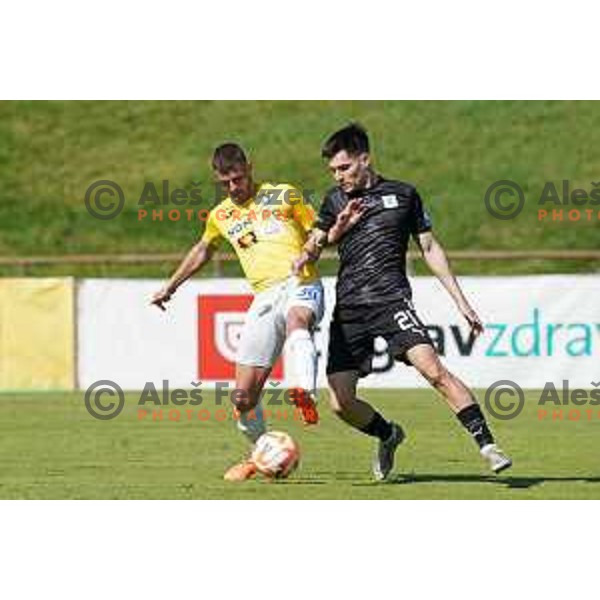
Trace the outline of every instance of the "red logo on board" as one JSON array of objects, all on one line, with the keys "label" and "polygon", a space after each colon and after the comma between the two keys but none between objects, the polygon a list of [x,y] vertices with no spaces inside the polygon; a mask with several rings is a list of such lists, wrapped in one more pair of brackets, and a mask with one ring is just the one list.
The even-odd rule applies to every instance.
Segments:
[{"label": "red logo on board", "polygon": [[[198,377],[202,380],[235,380],[235,359],[241,333],[244,323],[245,315],[251,304],[253,299],[252,295],[198,295]],[[273,368],[270,377],[276,380],[283,380],[283,360],[279,358]]]}]

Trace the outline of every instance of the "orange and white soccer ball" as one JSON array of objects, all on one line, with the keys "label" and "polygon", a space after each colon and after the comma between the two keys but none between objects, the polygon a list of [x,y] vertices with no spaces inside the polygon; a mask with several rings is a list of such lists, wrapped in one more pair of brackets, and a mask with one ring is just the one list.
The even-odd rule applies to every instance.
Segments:
[{"label": "orange and white soccer ball", "polygon": [[262,435],[257,441],[254,448],[251,459],[256,466],[259,472],[268,477],[275,478],[284,478],[294,471],[299,464],[300,456],[299,448],[295,441],[286,432],[271,431]]}]

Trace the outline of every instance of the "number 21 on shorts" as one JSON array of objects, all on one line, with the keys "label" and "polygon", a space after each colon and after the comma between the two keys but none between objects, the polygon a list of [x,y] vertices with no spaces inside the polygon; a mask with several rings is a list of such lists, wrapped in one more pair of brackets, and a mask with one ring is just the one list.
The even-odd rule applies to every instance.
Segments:
[{"label": "number 21 on shorts", "polygon": [[411,329],[421,330],[420,324],[413,312],[412,308],[410,304],[408,309],[399,311],[394,314],[394,319],[401,330],[404,331]]}]

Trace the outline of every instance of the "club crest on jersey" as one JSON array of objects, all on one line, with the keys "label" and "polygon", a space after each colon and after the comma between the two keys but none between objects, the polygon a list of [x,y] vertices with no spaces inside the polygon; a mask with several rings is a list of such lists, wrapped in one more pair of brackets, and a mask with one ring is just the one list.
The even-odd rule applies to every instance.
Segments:
[{"label": "club crest on jersey", "polygon": [[385,209],[397,208],[399,205],[398,200],[396,195],[384,195],[386,196],[382,196],[383,205]]},{"label": "club crest on jersey", "polygon": [[236,240],[240,248],[244,249],[248,248],[257,242],[257,237],[254,231],[249,231],[240,237]]}]

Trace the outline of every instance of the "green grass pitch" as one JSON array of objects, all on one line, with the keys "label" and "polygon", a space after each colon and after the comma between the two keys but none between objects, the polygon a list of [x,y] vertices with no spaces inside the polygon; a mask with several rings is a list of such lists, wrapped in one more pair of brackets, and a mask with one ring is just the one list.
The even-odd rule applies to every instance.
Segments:
[{"label": "green grass pitch", "polygon": [[[201,221],[138,220],[139,201],[147,181],[162,189],[162,180],[169,180],[171,189],[190,189],[199,181],[204,199],[202,209],[215,204],[209,159],[216,145],[235,138],[250,152],[258,179],[293,183],[320,198],[333,182],[320,157],[320,145],[332,131],[354,119],[364,124],[371,134],[375,164],[385,176],[415,183],[432,215],[435,230],[447,249],[500,250],[596,249],[600,220],[538,222],[538,199],[548,180],[560,186],[563,179],[590,193],[599,177],[600,151],[600,103],[593,101],[431,101],[384,101],[368,102],[296,101],[172,102],[150,101],[0,101],[0,256],[126,253],[184,253],[205,227]],[[165,277],[174,265],[111,265],[0,266],[0,276],[55,275],[134,277]],[[457,261],[459,274],[518,274],[590,271],[598,266],[588,261],[528,260],[510,261]],[[114,220],[98,222],[85,210],[84,197],[89,185],[102,178],[118,182],[126,198],[124,212]],[[527,199],[522,215],[512,221],[494,219],[485,209],[484,193],[493,182],[506,179],[520,183]],[[323,261],[323,273],[335,273],[335,263]],[[240,276],[238,265],[230,264],[227,273]],[[417,261],[417,272],[426,273],[424,266]]]},{"label": "green grass pitch", "polygon": [[321,392],[321,424],[308,430],[291,418],[271,420],[271,428],[291,432],[302,448],[302,466],[287,480],[272,483],[262,480],[233,484],[222,481],[223,471],[242,456],[247,446],[232,421],[200,420],[196,415],[202,407],[214,416],[214,397],[206,397],[201,407],[187,407],[194,412],[190,421],[183,406],[180,421],[169,421],[167,409],[162,422],[149,417],[139,420],[138,394],[128,392],[124,411],[112,421],[95,421],[84,408],[83,393],[24,393],[0,395],[0,499],[51,499],[74,498],[97,499],[517,499],[600,498],[600,471],[597,458],[600,416],[596,408],[590,421],[584,416],[578,421],[560,420],[538,420],[537,393],[528,391],[524,412],[512,421],[489,420],[502,447],[514,458],[514,468],[497,477],[487,472],[474,444],[435,393],[427,390],[381,390],[362,393],[389,417],[403,424],[409,437],[397,454],[396,472],[388,483],[376,483],[369,474],[373,440],[345,426],[329,412]]}]

